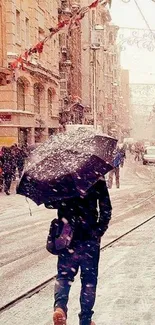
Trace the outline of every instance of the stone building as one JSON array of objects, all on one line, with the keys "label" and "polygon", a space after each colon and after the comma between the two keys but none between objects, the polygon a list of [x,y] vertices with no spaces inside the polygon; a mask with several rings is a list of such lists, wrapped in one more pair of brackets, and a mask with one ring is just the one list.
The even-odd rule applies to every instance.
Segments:
[{"label": "stone building", "polygon": [[6,85],[10,80],[10,72],[7,68],[7,60],[6,41],[6,1],[4,0],[0,0],[0,45],[1,43],[0,48],[0,86]]},{"label": "stone building", "polygon": [[[81,68],[81,26],[79,23],[77,26],[73,26],[62,30],[59,35],[60,55],[60,93],[61,97],[60,118],[60,124],[83,124],[84,115],[82,101],[82,91]],[[66,0],[62,1],[59,1],[59,21],[73,17],[75,13],[79,10],[80,6],[80,0],[72,1],[74,0]]]},{"label": "stone building", "polygon": [[[121,72],[120,55],[120,51],[116,41],[119,28],[111,23],[111,18],[108,6],[104,7],[101,3],[98,7],[90,11],[87,16],[83,19],[82,26],[82,96],[85,113],[85,124],[92,124],[97,128],[99,128],[110,135],[115,136],[121,140],[122,134],[122,130],[125,126],[121,124],[121,113],[125,108],[125,104],[127,109],[127,102],[130,96],[128,90],[128,94],[125,94],[125,103],[122,93]],[[125,84],[129,91],[129,80],[126,79]]]},{"label": "stone building", "polygon": [[111,18],[108,5],[107,7],[101,4],[98,7],[90,11],[88,15],[83,19],[82,38],[82,97],[86,112],[85,117],[85,124],[94,124],[94,126],[101,129],[105,132],[111,133],[111,129],[114,129],[114,124],[116,124],[115,116],[117,115],[117,98],[116,94],[118,85],[116,83],[116,79],[118,83],[118,76],[120,67],[119,64],[119,55],[116,42],[118,27],[111,24]]},{"label": "stone building", "polygon": [[[28,65],[24,65],[24,69],[16,69],[11,83],[0,88],[0,145],[4,144],[9,145],[13,143],[26,144],[32,144],[36,142],[41,142],[58,129],[59,125],[59,45],[58,36],[56,35],[44,45],[44,49],[42,53],[34,53],[30,58]],[[6,6],[6,16],[5,33],[7,56],[7,62],[8,66],[13,61],[20,55],[43,39],[49,32],[49,28],[58,24],[58,5],[56,0],[49,0],[45,1],[41,0],[10,0],[5,2]]]},{"label": "stone building", "polygon": [[[69,31],[67,29],[60,34],[60,47],[61,51],[60,70],[61,81],[60,82],[61,104],[60,120],[62,124],[94,124],[96,120],[97,124],[103,124],[103,118],[102,114],[104,102],[101,100],[104,99],[103,84],[103,75],[100,68],[96,63],[102,64],[102,71],[103,69],[103,54],[104,52],[103,47],[99,54],[92,46],[92,39],[95,31],[95,27],[102,23],[102,25],[110,21],[111,18],[108,9],[104,6],[99,4],[97,8],[88,11],[84,18],[82,19],[80,24]],[[59,20],[68,18],[73,16],[76,11],[84,5],[86,6],[90,5],[93,1],[87,0],[85,2],[81,1],[63,0],[65,1],[60,1]],[[101,33],[97,31],[96,36],[101,38]],[[101,63],[98,58],[102,52]],[[97,102],[98,94],[100,98],[100,103]]]}]

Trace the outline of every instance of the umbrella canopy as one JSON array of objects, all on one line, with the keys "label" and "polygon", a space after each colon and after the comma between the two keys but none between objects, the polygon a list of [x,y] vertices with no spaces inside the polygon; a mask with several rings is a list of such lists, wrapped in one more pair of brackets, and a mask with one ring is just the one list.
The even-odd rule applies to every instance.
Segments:
[{"label": "umbrella canopy", "polygon": [[86,194],[89,189],[100,177],[104,175],[113,168],[113,153],[117,143],[117,140],[110,137],[91,130],[80,129],[75,131],[63,133],[51,137],[44,143],[35,150],[33,152],[27,163],[24,174],[17,189],[17,193],[26,196],[30,198],[39,205],[43,203],[52,202]]}]

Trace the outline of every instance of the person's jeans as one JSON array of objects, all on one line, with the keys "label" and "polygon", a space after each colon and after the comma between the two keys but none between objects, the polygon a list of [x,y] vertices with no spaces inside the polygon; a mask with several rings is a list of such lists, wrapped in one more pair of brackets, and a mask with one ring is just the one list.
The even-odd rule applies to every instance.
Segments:
[{"label": "person's jeans", "polygon": [[2,192],[3,186],[3,177],[4,176],[0,175],[0,192]]},{"label": "person's jeans", "polygon": [[18,168],[19,180],[21,178],[24,167],[24,163],[22,163],[16,167]]},{"label": "person's jeans", "polygon": [[119,178],[120,180],[120,173],[119,175],[120,170],[119,167],[116,167],[112,169],[109,173],[108,184],[108,188],[111,189],[113,184],[113,177],[115,173],[116,184],[116,187],[119,188],[120,184]]},{"label": "person's jeans", "polygon": [[78,242],[78,240],[72,250],[67,251],[66,249],[65,253],[58,256],[58,272],[55,285],[55,298],[54,309],[58,308],[62,308],[67,317],[67,305],[69,297],[69,293],[71,286],[71,284],[74,280],[74,278],[78,271],[80,266],[81,272],[81,276],[80,274],[81,282],[81,288],[80,299],[81,311],[79,315],[80,325],[90,325],[92,316],[94,312],[92,310],[95,302],[96,294],[96,290],[98,274],[98,267],[100,252],[100,245],[98,242],[92,241]]},{"label": "person's jeans", "polygon": [[6,173],[3,174],[4,180],[4,192],[8,192],[10,190],[12,179],[12,174]]}]

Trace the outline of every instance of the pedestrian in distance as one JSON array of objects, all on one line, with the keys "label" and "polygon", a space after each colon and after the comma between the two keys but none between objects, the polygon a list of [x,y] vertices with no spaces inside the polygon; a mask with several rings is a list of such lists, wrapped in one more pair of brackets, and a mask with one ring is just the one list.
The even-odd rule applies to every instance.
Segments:
[{"label": "pedestrian in distance", "polygon": [[[81,285],[80,302],[81,310],[79,314],[79,325],[96,325],[92,320],[93,313],[93,307],[95,303],[97,282],[98,278],[98,267],[100,256],[100,245],[101,239],[108,227],[111,216],[112,207],[106,183],[104,178],[100,178],[89,190],[86,196],[69,199],[61,202],[57,205],[58,220],[65,220],[70,224],[72,231],[72,237],[69,246],[65,248],[58,255],[57,274],[54,293],[54,310],[53,317],[54,325],[66,325],[67,317],[67,307],[71,285],[80,267],[81,275],[80,273]],[[99,211],[97,209],[99,203]]]},{"label": "pedestrian in distance", "polygon": [[0,192],[2,192],[3,188],[3,176],[2,163],[2,159],[1,161],[2,155],[2,151],[0,148]]},{"label": "pedestrian in distance", "polygon": [[0,161],[0,192],[2,192],[3,186],[3,173],[1,159]]},{"label": "pedestrian in distance", "polygon": [[22,148],[18,148],[17,164],[17,166],[19,178],[21,178],[23,170],[24,170],[25,161],[27,157],[27,151],[25,146],[20,147]]},{"label": "pedestrian in distance", "polygon": [[121,158],[120,167],[123,167],[124,166],[124,162],[126,158],[126,148],[124,144],[120,149]]},{"label": "pedestrian in distance", "polygon": [[18,147],[16,143],[12,145],[10,149],[11,149],[12,157],[12,165],[13,173],[12,180],[15,181],[16,179],[16,175],[17,163],[18,151]]},{"label": "pedestrian in distance", "polygon": [[114,175],[115,175],[116,187],[116,188],[120,188],[120,167],[122,160],[122,155],[118,147],[116,150],[116,152],[113,165],[115,167],[109,172],[108,183],[108,188],[110,189],[112,188]]},{"label": "pedestrian in distance", "polygon": [[134,160],[136,161],[140,161],[140,152],[141,154],[140,148],[137,144],[135,147],[135,155]]},{"label": "pedestrian in distance", "polygon": [[4,188],[4,192],[7,194],[5,195],[10,195],[10,189],[12,180],[14,173],[14,161],[12,153],[10,148],[6,147],[3,147],[2,150],[1,160],[2,168],[2,173]]}]

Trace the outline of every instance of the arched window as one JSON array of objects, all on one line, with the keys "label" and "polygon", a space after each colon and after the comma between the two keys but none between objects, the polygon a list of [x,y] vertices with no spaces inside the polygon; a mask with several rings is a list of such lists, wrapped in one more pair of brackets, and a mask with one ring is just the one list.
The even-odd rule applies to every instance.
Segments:
[{"label": "arched window", "polygon": [[37,83],[34,85],[34,112],[40,114],[41,106],[41,99],[43,88],[43,86],[41,84]]},{"label": "arched window", "polygon": [[17,109],[19,110],[23,110],[24,112],[25,108],[25,85],[24,81],[20,78],[18,78],[17,83]]},{"label": "arched window", "polygon": [[109,43],[112,44],[114,43],[114,37],[112,32],[110,32],[109,35]]},{"label": "arched window", "polygon": [[53,103],[53,93],[51,89],[48,89],[48,113],[49,117],[52,117]]}]

